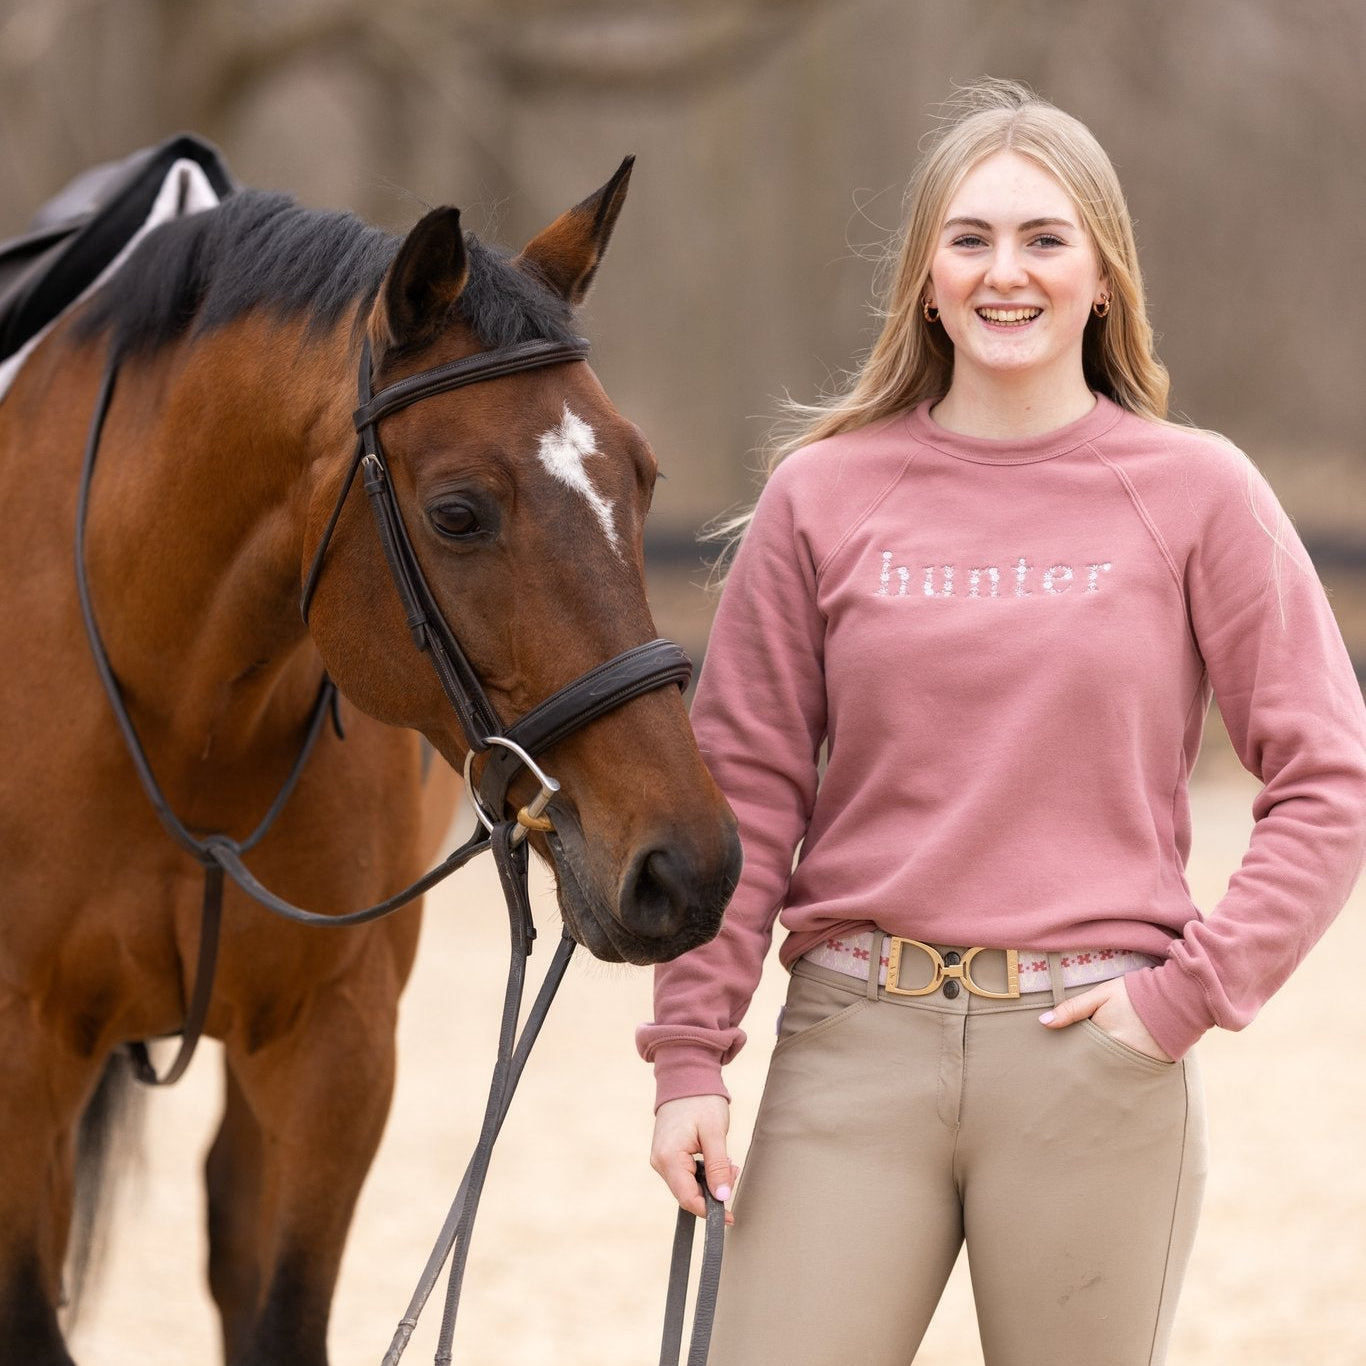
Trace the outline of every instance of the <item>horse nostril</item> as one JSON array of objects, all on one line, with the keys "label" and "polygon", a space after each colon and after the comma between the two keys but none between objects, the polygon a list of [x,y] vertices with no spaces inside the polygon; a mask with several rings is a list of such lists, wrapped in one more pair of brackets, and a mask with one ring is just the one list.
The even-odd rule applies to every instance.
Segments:
[{"label": "horse nostril", "polygon": [[622,923],[633,932],[648,938],[666,937],[679,933],[687,918],[689,904],[688,889],[674,856],[667,848],[645,850],[634,858],[621,886],[619,909]]}]

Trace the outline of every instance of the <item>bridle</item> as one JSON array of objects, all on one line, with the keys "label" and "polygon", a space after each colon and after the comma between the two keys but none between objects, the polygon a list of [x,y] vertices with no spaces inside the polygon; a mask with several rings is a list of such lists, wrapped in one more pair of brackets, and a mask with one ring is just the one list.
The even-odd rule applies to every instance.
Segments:
[{"label": "bridle", "polygon": [[[418,561],[400,511],[378,431],[379,421],[427,397],[532,369],[586,360],[587,341],[558,342],[538,339],[481,352],[411,375],[373,393],[370,343],[363,342],[358,381],[359,406],[352,417],[358,434],[357,449],[306,576],[300,608],[306,621],[335,528],[359,469],[384,554],[416,648],[428,657],[444,693],[459,719],[471,758],[495,746],[478,785],[477,798],[489,825],[503,809],[508,784],[522,765],[537,771],[529,759],[593,720],[641,694],[671,683],[685,687],[693,669],[687,655],[674,643],[658,639],[618,654],[556,692],[508,727],[503,724],[439,606]],[[538,813],[520,815],[523,828],[545,828]],[[543,782],[538,802],[547,802],[553,791]]]},{"label": "bridle", "polygon": [[[534,928],[526,879],[528,831],[554,829],[546,809],[560,785],[538,766],[534,756],[626,702],[663,686],[686,686],[693,667],[684,650],[662,638],[634,646],[599,664],[545,699],[508,726],[503,723],[448,623],[420,566],[398,504],[377,427],[384,418],[430,396],[521,372],[586,359],[588,342],[535,340],[480,352],[422,371],[374,392],[369,339],[361,348],[353,456],[305,578],[299,606],[305,622],[326,564],[327,553],[359,470],[385,558],[416,649],[427,656],[462,728],[468,751],[464,775],[481,824],[464,844],[403,891],[359,911],[338,915],[315,914],[281,899],[258,882],[241,857],[264,836],[284,808],[329,717],[338,736],[343,735],[336,687],[324,674],[295,762],[259,825],[241,842],[220,833],[198,838],[177,816],[160,787],[132,721],[98,629],[88,583],[84,542],[95,460],[117,377],[117,360],[111,360],[101,385],[88,435],[76,515],[76,576],[80,603],[94,662],[143,788],[167,831],[206,870],[198,957],[178,1053],[165,1074],[157,1076],[144,1043],[129,1044],[136,1077],[148,1085],[167,1085],[178,1079],[187,1067],[206,1022],[216,962],[225,874],[264,908],[294,922],[336,928],[377,919],[413,901],[485,848],[494,854],[508,909],[512,950],[497,1059],[479,1143],[428,1265],[385,1361],[397,1362],[442,1266],[455,1248],[440,1349],[448,1354],[471,1227],[493,1146],[523,1067],[573,952],[574,942],[565,932],[520,1034],[517,1025]],[[720,1255],[721,1206],[707,1192],[709,1247],[690,1360],[704,1361]],[[687,1266],[682,1214],[661,1360],[677,1358]],[[523,767],[535,777],[540,791],[511,818],[506,815],[508,787]],[[488,755],[477,785],[471,782],[471,763],[477,754]]]}]

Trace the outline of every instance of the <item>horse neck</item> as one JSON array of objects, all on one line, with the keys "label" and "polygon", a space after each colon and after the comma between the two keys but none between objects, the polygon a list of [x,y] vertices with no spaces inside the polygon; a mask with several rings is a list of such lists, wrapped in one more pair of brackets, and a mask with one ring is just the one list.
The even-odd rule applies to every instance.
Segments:
[{"label": "horse neck", "polygon": [[354,441],[348,417],[355,398],[344,332],[313,339],[274,320],[254,319],[222,329],[170,356],[128,365],[121,377],[100,458],[90,520],[91,569],[105,568],[95,589],[116,669],[151,726],[162,728],[178,752],[244,759],[295,730],[318,685],[322,669],[298,610],[305,518],[318,461],[343,465]]}]

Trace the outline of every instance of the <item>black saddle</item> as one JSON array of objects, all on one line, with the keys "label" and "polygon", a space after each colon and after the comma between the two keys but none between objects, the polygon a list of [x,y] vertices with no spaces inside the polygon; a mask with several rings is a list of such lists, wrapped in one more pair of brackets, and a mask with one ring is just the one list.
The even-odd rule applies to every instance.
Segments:
[{"label": "black saddle", "polygon": [[80,174],[35,214],[25,234],[0,244],[0,362],[12,355],[78,298],[118,254],[147,219],[173,163],[183,159],[197,162],[220,198],[236,191],[237,185],[216,147],[193,135],[183,133],[157,146],[143,149],[124,159],[98,166]]}]

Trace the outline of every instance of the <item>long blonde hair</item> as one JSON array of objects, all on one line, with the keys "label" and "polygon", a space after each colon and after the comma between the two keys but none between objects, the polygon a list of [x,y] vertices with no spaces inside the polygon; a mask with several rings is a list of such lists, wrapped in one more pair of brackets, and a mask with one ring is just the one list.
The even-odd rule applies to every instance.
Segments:
[{"label": "long blonde hair", "polygon": [[[1115,171],[1103,148],[1084,125],[1015,81],[988,79],[958,90],[907,188],[904,227],[884,259],[880,336],[844,390],[817,404],[786,404],[788,421],[769,444],[766,466],[769,473],[792,451],[826,437],[859,428],[947,392],[952,377],[953,349],[942,329],[923,318],[922,302],[940,230],[950,201],[966,174],[986,157],[1005,149],[1030,158],[1055,178],[1076,202],[1110,288],[1109,315],[1090,318],[1082,341],[1086,383],[1122,407],[1155,420],[1166,419],[1169,382],[1166,370],[1154,352],[1131,218]],[[717,528],[732,540],[748,525],[749,512]]]}]

